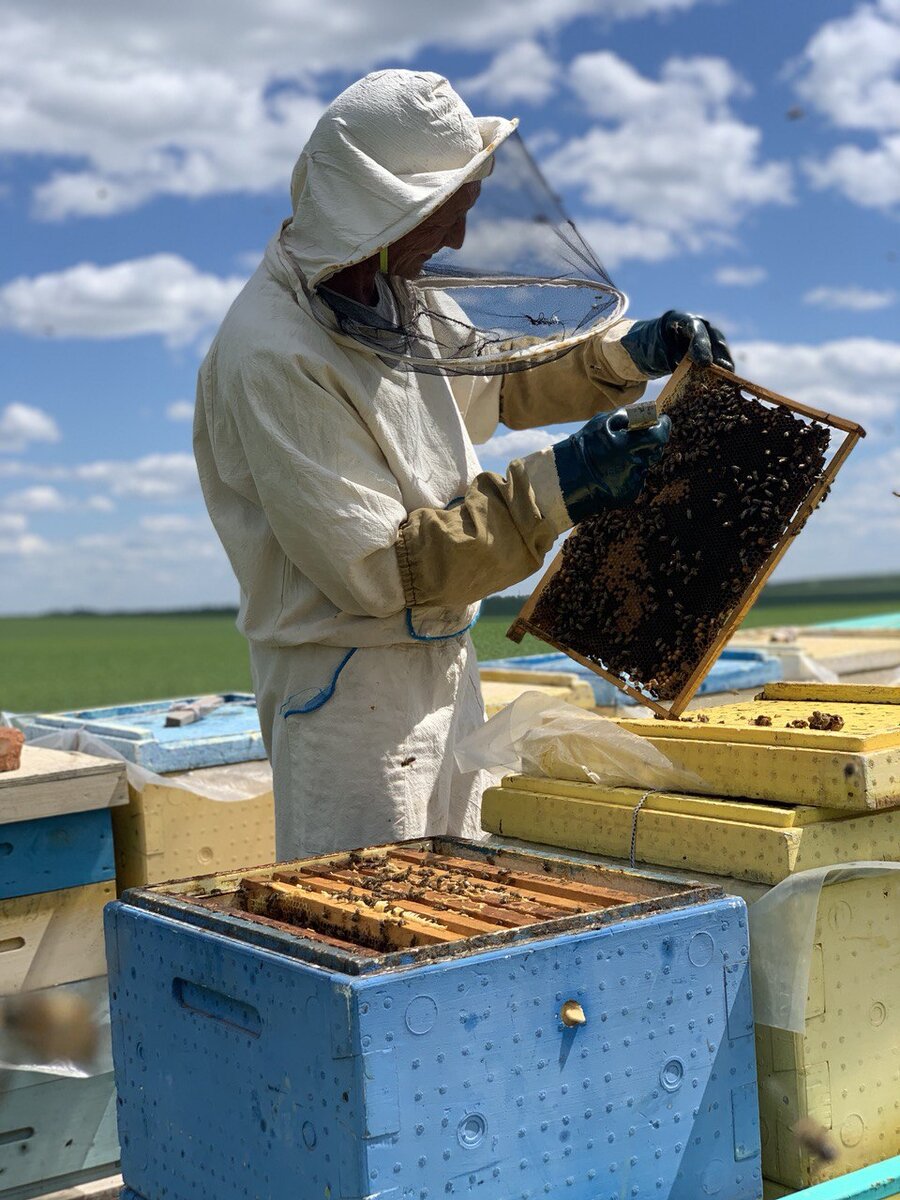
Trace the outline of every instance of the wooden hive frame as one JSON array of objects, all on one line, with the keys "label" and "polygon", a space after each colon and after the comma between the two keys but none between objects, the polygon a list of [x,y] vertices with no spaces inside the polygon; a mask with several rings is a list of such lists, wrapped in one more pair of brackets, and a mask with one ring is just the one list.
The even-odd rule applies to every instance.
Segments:
[{"label": "wooden hive frame", "polygon": [[[519,643],[527,632],[559,650],[611,683],[618,689],[664,718],[678,718],[687,707],[709,669],[752,606],[766,582],[792,542],[827,492],[844,463],[865,431],[860,425],[846,419],[789,399],[717,366],[702,369],[712,373],[750,393],[754,397],[840,431],[844,436],[822,474],[801,503],[789,524],[765,561],[749,581],[743,593],[726,617],[720,630],[681,689],[667,705],[625,682],[622,678],[552,637],[531,619],[541,595],[562,564],[563,550],[558,552],[507,633],[510,640]],[[686,357],[679,365],[660,394],[657,403],[658,411],[663,412],[680,397],[694,364]]]},{"label": "wooden hive frame", "polygon": [[618,889],[501,868],[452,856],[434,854],[418,848],[398,846],[375,852],[348,854],[284,866],[260,877],[246,874],[240,881],[239,894],[247,912],[293,925],[306,934],[321,935],[354,948],[374,945],[385,951],[448,943],[589,913],[634,901],[633,894]]},{"label": "wooden hive frame", "polygon": [[[573,934],[717,898],[722,889],[698,883],[685,883],[655,871],[652,875],[553,856],[551,860],[526,848],[510,849],[449,837],[431,837],[348,852],[342,851],[285,863],[213,873],[209,875],[129,890],[125,899],[134,906],[330,970],[354,976],[416,966],[549,937]],[[448,887],[443,876],[433,889],[415,887],[416,895],[397,896],[400,906],[440,940],[416,941],[397,931],[398,914],[367,904],[368,930],[357,930],[352,909],[360,907],[348,889],[358,887],[365,874],[376,874],[389,858],[413,867],[412,874],[446,871],[469,879],[472,886],[461,893]],[[411,901],[432,907],[414,917]],[[304,923],[308,913],[315,916],[316,929]],[[475,932],[475,922],[492,927]]]}]

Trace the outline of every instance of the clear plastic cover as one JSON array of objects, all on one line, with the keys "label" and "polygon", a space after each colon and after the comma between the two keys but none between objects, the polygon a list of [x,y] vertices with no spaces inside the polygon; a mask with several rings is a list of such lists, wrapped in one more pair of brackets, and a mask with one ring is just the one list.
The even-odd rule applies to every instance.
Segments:
[{"label": "clear plastic cover", "polygon": [[620,727],[613,721],[537,691],[526,691],[484,724],[461,740],[456,750],[456,762],[463,773],[481,769],[497,774],[513,772],[534,776],[657,790],[692,791],[703,783],[695,774],[677,767],[649,741]]},{"label": "clear plastic cover", "polygon": [[107,978],[104,976],[22,993],[0,999],[0,1069],[42,1074],[83,1078],[110,1073],[113,1069],[110,1030],[110,1014]]},{"label": "clear plastic cover", "polygon": [[99,758],[108,758],[124,762],[129,785],[139,792],[150,784],[170,788],[181,788],[213,801],[238,802],[249,800],[272,790],[272,770],[268,761],[252,761],[208,768],[201,768],[188,772],[160,775],[128,760],[101,738],[81,730],[64,730],[29,740],[32,746],[69,751],[78,751]]},{"label": "clear plastic cover", "polygon": [[443,374],[491,374],[526,368],[559,356],[622,316],[626,302],[545,181],[518,135],[513,133],[494,153],[491,172],[480,183],[480,195],[467,215],[465,241],[459,249],[444,248],[427,262],[420,276],[410,281],[388,275],[393,302],[369,308],[322,289],[312,306],[321,316],[326,298],[330,321],[337,320],[340,332],[379,354],[390,366]]},{"label": "clear plastic cover", "polygon": [[750,906],[749,919],[754,1017],[758,1024],[800,1033],[805,1031],[810,971],[819,902],[823,887],[871,875],[877,876],[900,870],[900,863],[866,861],[833,865],[802,872],[787,878]]}]

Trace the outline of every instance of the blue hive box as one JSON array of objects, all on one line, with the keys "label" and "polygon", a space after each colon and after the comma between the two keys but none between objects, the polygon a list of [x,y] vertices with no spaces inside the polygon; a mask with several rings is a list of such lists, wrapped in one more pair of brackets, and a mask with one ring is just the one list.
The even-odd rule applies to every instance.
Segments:
[{"label": "blue hive box", "polygon": [[0,899],[52,891],[109,880],[115,878],[115,869],[110,809],[95,809],[32,820],[0,824]]},{"label": "blue hive box", "polygon": [[[758,688],[766,683],[780,681],[783,677],[783,669],[777,656],[761,651],[726,649],[712,666],[697,690],[697,695],[707,695]],[[479,664],[485,668],[496,668],[550,672],[568,672],[588,681],[594,690],[595,702],[597,707],[634,706],[637,702],[605,679],[562,652],[490,660]]]},{"label": "blue hive box", "polygon": [[[428,862],[490,863],[506,879],[537,879],[545,890],[592,881],[607,889],[607,902],[588,913],[432,946],[381,953],[240,909],[235,873],[128,892],[105,912],[125,1197],[147,1200],[322,1200],[398,1200],[479,1195],[488,1200],[543,1197],[756,1200],[762,1195],[746,918],[744,902],[708,888],[474,846],[446,838],[398,847],[424,847]],[[313,873],[387,854],[396,846],[318,862]],[[562,1019],[574,1002],[584,1023]],[[257,881],[276,869],[250,871]]]},{"label": "blue hive box", "polygon": [[52,714],[34,714],[18,721],[29,740],[62,730],[83,730],[100,738],[129,761],[160,774],[229,764],[266,758],[253,694],[229,693],[224,696],[225,703],[195,723],[182,726],[165,727],[166,712],[175,704],[191,704],[196,696]]}]

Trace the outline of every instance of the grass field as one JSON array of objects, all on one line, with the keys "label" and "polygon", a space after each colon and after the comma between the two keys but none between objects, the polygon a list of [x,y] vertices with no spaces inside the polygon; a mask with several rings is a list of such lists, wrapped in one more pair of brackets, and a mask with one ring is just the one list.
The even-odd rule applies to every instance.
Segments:
[{"label": "grass field", "polygon": [[[20,712],[57,710],[171,696],[250,689],[247,650],[230,613],[181,613],[156,615],[79,615],[0,619],[0,709]],[[900,609],[900,577],[884,577],[879,580],[848,580],[814,584],[776,585],[768,588],[746,621],[745,626],[815,623]],[[476,626],[473,634],[480,659],[544,652],[548,647],[528,636],[518,647],[504,636],[519,602],[506,598],[488,602],[488,610]]]}]

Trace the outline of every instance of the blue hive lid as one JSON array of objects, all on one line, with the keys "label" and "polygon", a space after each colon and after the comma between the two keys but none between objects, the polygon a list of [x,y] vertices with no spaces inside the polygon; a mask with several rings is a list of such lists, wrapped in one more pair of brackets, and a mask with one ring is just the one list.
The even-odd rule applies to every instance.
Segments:
[{"label": "blue hive lid", "polygon": [[248,693],[223,693],[223,704],[197,721],[187,725],[166,727],[166,715],[173,706],[192,704],[198,697],[182,697],[52,714],[33,714],[22,723],[27,738],[33,739],[58,730],[81,729],[105,741],[126,759],[155,772],[181,771],[265,758],[255,697]]},{"label": "blue hive lid", "polygon": [[[711,694],[759,687],[766,683],[780,681],[783,677],[783,668],[779,657],[764,651],[754,650],[725,649],[713,664],[697,691],[698,695]],[[551,652],[542,654],[491,660],[481,663],[481,667],[537,671],[568,672],[588,681],[594,690],[595,704],[599,706],[633,706],[637,702],[588,668],[561,652]]]}]

